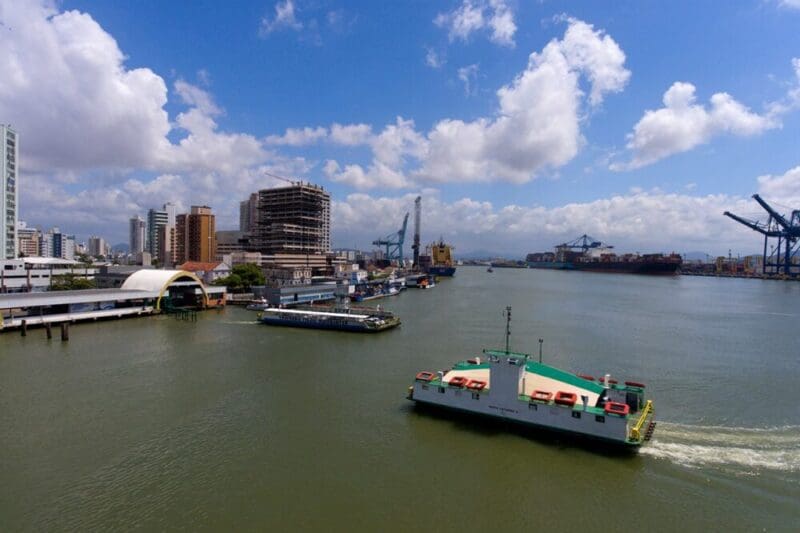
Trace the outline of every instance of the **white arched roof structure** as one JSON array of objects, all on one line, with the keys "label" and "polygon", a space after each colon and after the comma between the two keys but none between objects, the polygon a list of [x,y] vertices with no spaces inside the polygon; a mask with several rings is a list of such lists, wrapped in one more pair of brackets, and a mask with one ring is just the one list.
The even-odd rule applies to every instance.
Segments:
[{"label": "white arched roof structure", "polygon": [[172,283],[178,281],[194,281],[199,285],[203,293],[204,305],[208,306],[208,296],[203,283],[194,273],[182,270],[170,270],[142,269],[130,275],[125,281],[120,288],[124,290],[140,290],[160,293],[156,302],[156,309],[160,309],[160,303],[164,294]]}]

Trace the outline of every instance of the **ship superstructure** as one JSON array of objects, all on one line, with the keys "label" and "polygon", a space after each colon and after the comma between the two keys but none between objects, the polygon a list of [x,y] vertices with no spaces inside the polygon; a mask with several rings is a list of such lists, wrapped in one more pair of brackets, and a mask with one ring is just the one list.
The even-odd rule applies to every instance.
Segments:
[{"label": "ship superstructure", "polygon": [[453,259],[452,253],[453,247],[445,242],[440,237],[440,240],[429,245],[428,248],[431,263],[427,270],[429,274],[440,276],[454,276],[456,269],[456,265]]}]

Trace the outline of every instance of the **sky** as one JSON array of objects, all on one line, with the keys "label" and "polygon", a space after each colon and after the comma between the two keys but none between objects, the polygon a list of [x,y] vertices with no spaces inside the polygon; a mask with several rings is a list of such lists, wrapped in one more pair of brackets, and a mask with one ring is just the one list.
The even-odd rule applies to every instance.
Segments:
[{"label": "sky", "polygon": [[333,247],[371,249],[371,241],[396,231],[421,194],[423,243],[442,237],[456,247],[456,254],[523,256],[587,234],[627,252],[758,253],[763,242],[756,233],[721,215],[726,210],[762,222],[767,216],[751,197],[756,192],[784,214],[800,206],[800,0],[761,0],[722,2],[624,0],[583,2],[541,0],[344,1],[320,0],[158,2],[150,0],[88,1],[0,0],[0,123],[10,124],[20,135],[20,219],[43,230],[55,225],[83,240],[95,234],[114,242],[127,242],[129,218],[165,203],[212,206],[220,229],[238,229],[238,204],[258,189],[286,185],[269,174],[320,184],[331,193]]}]

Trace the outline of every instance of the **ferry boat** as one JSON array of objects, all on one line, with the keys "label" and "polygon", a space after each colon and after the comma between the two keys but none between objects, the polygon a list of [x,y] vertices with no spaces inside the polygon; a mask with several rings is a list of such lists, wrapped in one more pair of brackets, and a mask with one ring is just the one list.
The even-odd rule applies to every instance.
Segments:
[{"label": "ferry boat", "polygon": [[384,331],[400,325],[400,319],[392,313],[368,308],[351,309],[347,308],[331,308],[325,311],[304,308],[300,309],[270,308],[262,311],[259,315],[260,322],[265,324],[295,327],[372,333]]},{"label": "ferry boat", "polygon": [[[483,350],[483,356],[456,363],[449,371],[420,371],[408,391],[408,399],[420,404],[517,423],[526,426],[558,432],[633,452],[650,439],[655,428],[653,401],[645,399],[645,385],[631,381],[620,383],[607,374],[600,378],[565,371],[535,360],[528,354],[509,351],[508,346],[509,329],[507,325],[506,350]],[[510,307],[506,314],[510,322]]]}]

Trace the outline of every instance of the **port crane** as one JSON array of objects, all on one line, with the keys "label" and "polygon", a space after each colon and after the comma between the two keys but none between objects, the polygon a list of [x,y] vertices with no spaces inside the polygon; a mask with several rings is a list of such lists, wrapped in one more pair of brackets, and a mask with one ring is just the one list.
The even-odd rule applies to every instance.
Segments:
[{"label": "port crane", "polygon": [[394,233],[388,235],[382,239],[379,239],[372,242],[373,245],[385,247],[385,259],[388,261],[397,260],[401,266],[403,262],[403,247],[409,214],[408,211],[405,215],[401,229]]},{"label": "port crane", "polygon": [[[604,245],[601,242],[596,240],[592,237],[585,234],[572,241],[560,244],[556,246],[557,249],[565,251],[569,250],[572,251],[577,251],[579,250],[585,252],[592,248],[598,248]],[[614,248],[611,246],[605,246],[608,248]]]},{"label": "port crane", "polygon": [[414,218],[414,241],[412,246],[413,252],[413,260],[412,269],[416,271],[419,267],[420,234],[421,214],[421,196],[419,196],[415,199]]},{"label": "port crane", "polygon": [[[800,255],[800,210],[793,210],[788,219],[779,213],[758,195],[754,194],[752,198],[767,212],[768,218],[765,223],[755,220],[750,220],[725,211],[724,215],[750,228],[764,236],[764,246],[762,268],[762,274],[773,273],[796,277],[800,275],[800,264],[793,264],[794,258]],[[768,255],[769,239],[777,239],[777,245],[772,246]]]}]

